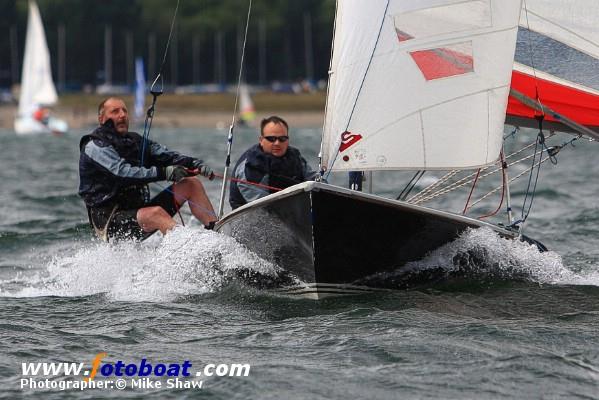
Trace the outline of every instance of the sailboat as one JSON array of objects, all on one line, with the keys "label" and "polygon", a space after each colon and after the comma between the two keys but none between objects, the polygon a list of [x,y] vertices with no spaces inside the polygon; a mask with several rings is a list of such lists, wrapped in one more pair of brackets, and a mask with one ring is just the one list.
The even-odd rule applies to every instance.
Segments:
[{"label": "sailboat", "polygon": [[16,134],[63,133],[68,132],[68,126],[66,122],[50,115],[47,107],[56,104],[58,99],[51,72],[49,51],[39,10],[35,1],[31,0],[29,4],[29,12],[22,73],[18,113],[14,123]]},{"label": "sailboat", "polygon": [[248,85],[244,83],[240,87],[240,122],[245,125],[250,125],[254,121],[256,117],[256,113],[254,105],[249,90]]},{"label": "sailboat", "polygon": [[[513,68],[519,25],[524,25],[528,31],[552,21],[544,12],[556,12],[564,18],[582,2],[563,0],[569,6],[561,8],[546,0],[424,0],[376,0],[365,2],[338,0],[326,110],[320,156],[325,178],[331,172],[400,170],[433,171],[437,170],[472,171],[493,165],[501,160],[505,117],[538,127],[543,115],[552,128],[589,135],[596,120],[575,121],[579,115],[566,116],[573,105],[558,94],[549,108],[545,103],[545,93],[536,74],[526,75],[527,81],[521,84],[521,74],[533,69]],[[538,243],[521,234],[508,201],[509,223],[503,226],[462,215],[330,185],[322,181],[301,183],[238,208],[222,218],[216,226],[217,231],[230,235],[259,255],[275,263],[303,283],[300,288],[291,288],[288,292],[319,298],[333,294],[358,293],[387,284],[370,277],[399,270],[409,262],[421,260],[433,250],[453,241],[468,229],[489,228],[502,237]],[[543,34],[561,33],[573,40],[582,40],[581,32],[560,20]],[[559,79],[565,92],[593,96],[596,104],[596,92]],[[586,28],[593,32],[594,19],[589,19]],[[521,10],[529,12],[529,18],[521,17]],[[533,23],[530,10],[537,16]]]}]

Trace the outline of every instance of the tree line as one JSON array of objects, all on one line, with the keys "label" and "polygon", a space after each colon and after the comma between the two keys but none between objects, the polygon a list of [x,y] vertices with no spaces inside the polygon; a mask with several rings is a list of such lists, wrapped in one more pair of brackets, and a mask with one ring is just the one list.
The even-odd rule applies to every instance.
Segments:
[{"label": "tree line", "polygon": [[[132,84],[134,79],[134,58],[144,58],[147,77],[152,80],[163,62],[163,57],[177,0],[37,0],[45,29],[55,81],[60,89],[81,89],[84,85],[115,84]],[[245,80],[251,83],[269,84],[274,81],[292,82],[302,79],[326,79],[329,64],[335,5],[335,0],[253,0],[244,61]],[[250,0],[180,0],[174,32],[170,45],[169,54],[164,63],[163,74],[166,84],[187,85],[213,82],[222,84],[236,82],[240,52]],[[28,4],[26,0],[0,0],[0,31],[5,39],[0,42],[0,87],[7,87],[19,82],[25,41]]]}]

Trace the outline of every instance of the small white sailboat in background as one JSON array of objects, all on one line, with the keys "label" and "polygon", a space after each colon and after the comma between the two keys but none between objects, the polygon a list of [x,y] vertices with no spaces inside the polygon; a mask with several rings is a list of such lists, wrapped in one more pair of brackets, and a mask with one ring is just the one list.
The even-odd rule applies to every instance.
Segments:
[{"label": "small white sailboat in background", "polygon": [[246,125],[250,125],[254,121],[256,117],[256,113],[254,105],[250,95],[249,89],[247,84],[242,84],[240,87],[240,120],[242,124]]},{"label": "small white sailboat in background", "polygon": [[22,72],[18,114],[15,120],[14,127],[17,134],[60,133],[64,133],[69,129],[65,121],[50,116],[48,107],[57,103],[58,98],[52,78],[49,52],[42,22],[38,7],[35,1],[30,1],[24,58]]}]

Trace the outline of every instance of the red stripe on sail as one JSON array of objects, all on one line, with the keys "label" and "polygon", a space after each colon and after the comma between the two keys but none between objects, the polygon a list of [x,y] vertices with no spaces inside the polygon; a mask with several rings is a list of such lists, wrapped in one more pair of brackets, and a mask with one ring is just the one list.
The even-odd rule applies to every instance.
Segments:
[{"label": "red stripe on sail", "polygon": [[439,48],[435,49],[410,52],[410,54],[427,81],[464,74],[473,71],[474,63],[472,56],[445,48]]},{"label": "red stripe on sail", "polygon": [[[566,85],[534,77],[519,71],[513,71],[511,84],[512,88],[522,93],[531,98],[536,99],[537,95],[537,89],[542,104],[582,125],[593,126],[599,126],[599,95],[592,94]],[[533,119],[538,112],[526,106],[510,95],[508,102],[507,115],[512,116]],[[544,119],[551,121],[557,121],[549,116]]]}]

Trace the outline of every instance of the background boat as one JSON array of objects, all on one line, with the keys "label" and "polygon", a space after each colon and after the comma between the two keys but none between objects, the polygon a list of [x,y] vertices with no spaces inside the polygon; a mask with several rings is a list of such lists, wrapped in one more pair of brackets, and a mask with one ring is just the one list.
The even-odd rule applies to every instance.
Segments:
[{"label": "background boat", "polygon": [[14,128],[17,134],[64,133],[68,130],[68,124],[64,121],[50,115],[48,107],[57,103],[58,98],[52,78],[49,53],[41,18],[37,4],[31,0],[29,4],[29,11],[24,59],[21,80],[18,113],[14,123]]},{"label": "background boat", "polygon": [[240,115],[239,120],[241,124],[248,125],[252,124],[256,118],[256,112],[254,104],[250,94],[249,88],[247,84],[243,83],[240,87]]}]

